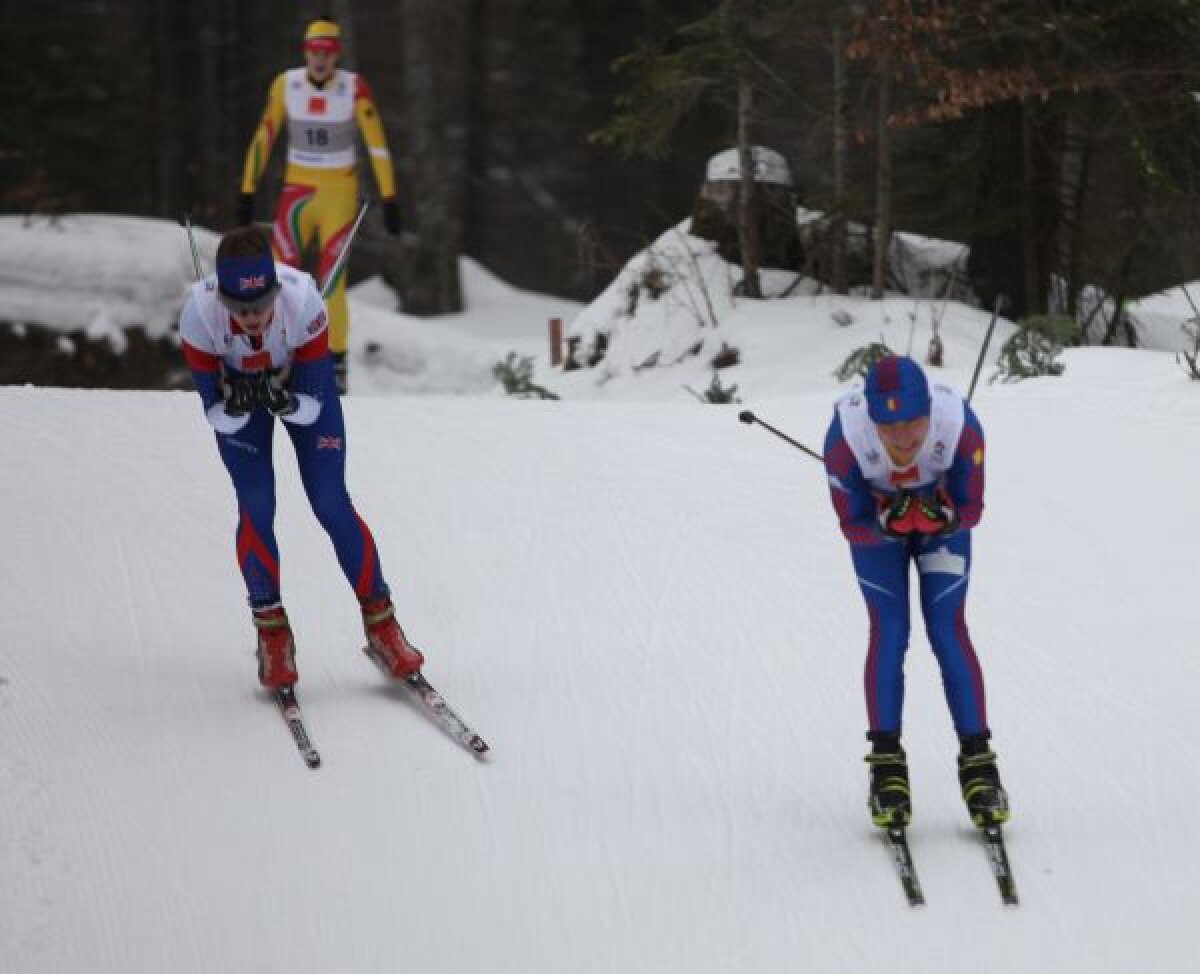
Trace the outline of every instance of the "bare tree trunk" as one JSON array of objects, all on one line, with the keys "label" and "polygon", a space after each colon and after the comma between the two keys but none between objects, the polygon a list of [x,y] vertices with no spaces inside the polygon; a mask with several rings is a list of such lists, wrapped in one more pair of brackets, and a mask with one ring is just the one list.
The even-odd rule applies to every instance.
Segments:
[{"label": "bare tree trunk", "polygon": [[410,196],[417,212],[416,231],[420,239],[413,270],[403,286],[406,309],[417,314],[438,314],[462,311],[463,299],[457,261],[464,250],[464,216],[467,161],[467,94],[469,78],[470,4],[444,3],[439,0],[404,0],[405,26],[402,37],[406,104],[408,108],[407,142],[413,169]]},{"label": "bare tree trunk", "polygon": [[831,225],[830,256],[830,278],[832,286],[837,293],[846,294],[848,289],[846,258],[847,241],[846,206],[846,190],[848,143],[847,110],[848,102],[848,86],[846,74],[845,43],[841,26],[836,24],[833,28],[833,54],[834,76],[833,103],[833,180],[834,210]]},{"label": "bare tree trunk", "polygon": [[149,88],[154,109],[154,130],[157,136],[152,149],[156,156],[154,199],[154,211],[160,215],[172,212],[179,205],[176,189],[180,164],[180,129],[173,122],[177,112],[177,77],[175,47],[177,33],[172,28],[171,5],[155,3],[151,5],[154,40],[154,63],[155,84]]},{"label": "bare tree trunk", "polygon": [[1020,105],[1021,119],[1022,183],[1022,234],[1024,305],[1027,314],[1044,314],[1046,297],[1040,282],[1038,251],[1036,203],[1036,191],[1037,181],[1034,150],[1035,128],[1032,116],[1033,108],[1026,101]]},{"label": "bare tree trunk", "polygon": [[759,216],[760,205],[757,180],[757,167],[749,136],[749,129],[752,117],[754,92],[753,85],[743,71],[738,79],[738,142],[740,177],[740,203],[738,215],[738,235],[743,269],[742,294],[747,298],[762,299],[762,293],[759,273],[760,257],[760,244],[759,235],[761,223]]},{"label": "bare tree trunk", "polygon": [[1063,141],[1059,171],[1059,223],[1057,245],[1059,270],[1065,282],[1068,314],[1075,315],[1078,305],[1079,273],[1082,245],[1082,214],[1088,171],[1089,137],[1087,131],[1074,114],[1068,112],[1064,124]]},{"label": "bare tree trunk", "polygon": [[200,59],[199,98],[194,101],[197,113],[200,199],[196,210],[205,219],[210,219],[215,201],[229,195],[228,186],[222,178],[224,172],[220,164],[220,148],[226,141],[222,126],[224,101],[221,95],[221,69],[220,4],[214,0],[196,4],[199,21],[198,29]]},{"label": "bare tree trunk", "polygon": [[331,7],[331,13],[340,30],[340,40],[343,52],[340,61],[357,71],[355,35],[351,0],[332,0]]},{"label": "bare tree trunk", "polygon": [[871,296],[874,301],[882,299],[886,284],[892,213],[892,165],[890,135],[888,120],[890,109],[891,81],[890,57],[885,48],[880,58],[878,74],[879,80],[877,139],[876,217],[872,288]]}]

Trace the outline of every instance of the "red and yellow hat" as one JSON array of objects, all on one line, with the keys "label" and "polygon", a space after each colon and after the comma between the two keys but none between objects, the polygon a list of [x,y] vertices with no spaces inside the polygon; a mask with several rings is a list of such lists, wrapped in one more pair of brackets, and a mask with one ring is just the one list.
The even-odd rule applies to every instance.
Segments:
[{"label": "red and yellow hat", "polygon": [[309,24],[305,32],[303,47],[305,51],[323,51],[333,53],[341,53],[341,33],[340,28],[335,22],[325,19],[318,19]]}]

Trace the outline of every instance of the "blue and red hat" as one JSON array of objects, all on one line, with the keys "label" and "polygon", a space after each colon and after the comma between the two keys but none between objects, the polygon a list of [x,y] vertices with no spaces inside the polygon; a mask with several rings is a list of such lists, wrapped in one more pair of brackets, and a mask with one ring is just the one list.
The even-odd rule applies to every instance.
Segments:
[{"label": "blue and red hat", "polygon": [[273,303],[280,286],[276,273],[273,256],[269,250],[263,254],[218,258],[216,268],[218,284],[217,295],[221,303],[234,314],[262,311]]},{"label": "blue and red hat", "polygon": [[877,424],[883,424],[907,421],[930,415],[931,399],[927,379],[920,365],[910,357],[889,355],[876,362],[867,373],[864,390],[870,419]]}]

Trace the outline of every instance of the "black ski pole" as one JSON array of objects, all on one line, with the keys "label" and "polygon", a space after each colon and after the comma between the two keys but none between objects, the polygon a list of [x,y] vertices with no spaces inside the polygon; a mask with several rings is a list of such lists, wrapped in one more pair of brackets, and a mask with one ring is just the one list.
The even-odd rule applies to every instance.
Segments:
[{"label": "black ski pole", "polygon": [[968,404],[972,398],[994,330],[999,313],[1007,307],[1007,296],[1003,294],[998,294],[995,301],[992,315],[975,368],[966,400]]},{"label": "black ski pole", "polygon": [[820,454],[798,442],[768,423],[759,418],[751,410],[745,410],[740,412],[738,417],[740,421],[749,425],[756,423],[798,449],[824,464],[824,457]]}]

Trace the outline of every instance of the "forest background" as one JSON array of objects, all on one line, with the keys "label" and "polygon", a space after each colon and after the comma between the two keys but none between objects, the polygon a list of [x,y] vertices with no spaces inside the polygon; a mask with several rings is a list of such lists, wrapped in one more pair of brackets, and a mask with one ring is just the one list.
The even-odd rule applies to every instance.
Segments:
[{"label": "forest background", "polygon": [[[861,283],[882,289],[878,263],[846,261],[845,227],[857,223],[877,246],[896,227],[969,244],[971,286],[986,307],[1005,292],[1013,318],[1053,311],[1077,312],[1085,288],[1098,288],[1119,311],[1123,300],[1196,278],[1200,142],[1200,12],[1186,0],[989,0],[968,4],[886,0],[844,4],[821,0],[454,0],[344,0],[322,3],[122,0],[21,5],[5,0],[0,129],[0,209],[7,213],[105,212],[192,219],[219,230],[232,224],[244,153],[274,74],[301,63],[300,36],[309,19],[330,12],[344,27],[347,67],[363,72],[376,93],[396,163],[409,237],[393,243],[374,217],[356,250],[355,275],[383,272],[411,314],[441,314],[461,307],[457,257],[469,255],[517,286],[585,301],[596,295],[630,256],[693,209],[709,156],[731,146],[764,145],[785,155],[794,175],[797,202],[828,217],[803,259],[808,270],[838,291]],[[259,217],[269,217],[280,182],[283,152],[278,148],[258,196]],[[1084,323],[1094,342],[1132,341],[1117,314]]]}]

